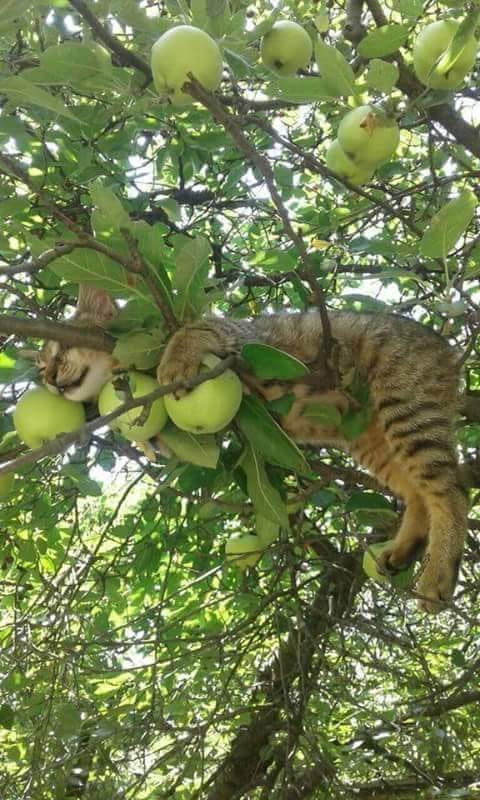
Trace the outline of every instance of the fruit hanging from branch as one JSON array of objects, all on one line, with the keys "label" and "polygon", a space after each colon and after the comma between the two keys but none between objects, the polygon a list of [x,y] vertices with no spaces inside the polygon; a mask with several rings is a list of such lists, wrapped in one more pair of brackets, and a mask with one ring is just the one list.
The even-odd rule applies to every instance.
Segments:
[{"label": "fruit hanging from branch", "polygon": [[162,97],[171,101],[175,105],[187,105],[194,102],[194,98],[182,90],[183,85],[188,82],[190,73],[207,89],[214,91],[218,88],[222,77],[223,65],[222,54],[217,44],[211,36],[199,28],[188,25],[181,25],[171,29],[165,33],[154,43],[151,53],[151,65],[154,83],[157,91]]},{"label": "fruit hanging from branch", "polygon": [[372,168],[389,159],[395,152],[398,146],[400,138],[400,133],[398,125],[394,119],[386,114],[382,109],[372,105],[363,105],[352,110],[343,117],[338,129],[338,141],[344,152],[357,164],[368,165]]},{"label": "fruit hanging from branch", "polygon": [[273,27],[263,38],[261,44],[261,57],[265,66],[283,76],[293,75],[299,70],[307,67],[312,57],[313,51],[312,41],[304,28],[294,21],[286,20],[281,20],[274,23]]},{"label": "fruit hanging from branch", "polygon": [[429,24],[422,29],[414,41],[413,50],[413,63],[415,72],[419,80],[429,88],[439,90],[452,90],[458,88],[462,83],[467,74],[471,71],[475,63],[478,47],[478,43],[475,37],[474,28],[464,30],[452,48],[452,43],[461,25],[460,21],[453,19],[446,19]]},{"label": "fruit hanging from branch", "polygon": [[374,171],[372,167],[362,164],[358,164],[344,152],[337,138],[330,145],[327,151],[325,159],[326,166],[330,169],[346,179],[351,183],[355,185],[360,185],[368,182],[372,179]]},{"label": "fruit hanging from branch", "polygon": [[[110,426],[121,434],[125,438],[131,441],[144,442],[159,433],[166,423],[167,415],[163,398],[158,398],[151,403],[146,415],[144,407],[139,406],[126,412],[111,422]],[[126,376],[129,386],[129,393],[116,389],[113,381],[108,382],[103,388],[98,399],[99,414],[104,415],[113,411],[129,399],[129,395],[138,398],[148,394],[158,388],[158,384],[154,378],[147,374],[136,371],[131,371]]]},{"label": "fruit hanging from branch", "polygon": [[72,432],[79,429],[85,422],[85,412],[83,404],[53,393],[43,387],[38,387],[25,393],[17,404],[13,413],[13,419],[16,431],[21,440],[31,448],[37,448],[61,434]]},{"label": "fruit hanging from branch", "polygon": [[[197,434],[215,433],[226,427],[236,415],[242,400],[242,384],[236,373],[228,369],[220,375],[210,380],[205,381],[178,399],[172,394],[165,396],[165,405],[168,415],[177,427],[190,433]],[[209,354],[203,358],[203,367],[209,369],[214,367],[221,361],[216,356]]]}]

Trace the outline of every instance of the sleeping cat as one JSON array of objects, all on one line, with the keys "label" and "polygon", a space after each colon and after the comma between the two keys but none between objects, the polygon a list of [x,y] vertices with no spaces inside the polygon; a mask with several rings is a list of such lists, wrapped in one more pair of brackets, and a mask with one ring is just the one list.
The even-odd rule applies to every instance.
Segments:
[{"label": "sleeping cat", "polygon": [[[368,384],[374,412],[368,428],[353,441],[346,441],[334,426],[318,424],[302,414],[306,404],[321,402],[335,405],[342,414],[356,405],[346,389],[322,389],[323,378],[318,356],[322,346],[322,326],[318,312],[264,315],[251,320],[210,318],[189,324],[173,335],[166,347],[157,373],[161,384],[182,380],[198,373],[203,356],[210,351],[221,357],[239,353],[245,342],[261,342],[274,346],[315,367],[313,373],[293,382],[263,381],[241,373],[246,386],[267,401],[292,392],[296,398],[289,412],[277,418],[281,426],[291,437],[302,444],[339,447],[347,452],[404,501],[406,508],[399,532],[382,555],[381,565],[385,571],[395,571],[409,562],[420,544],[428,542],[416,588],[420,607],[429,612],[438,612],[453,595],[462,553],[467,524],[467,499],[459,474],[454,433],[459,378],[458,355],[440,336],[416,322],[395,315],[342,312],[329,312],[330,325],[337,344],[340,374],[345,377],[355,372]],[[82,348],[65,348],[49,341],[40,355],[43,381],[74,400],[91,400],[110,377],[113,361],[110,355]],[[82,288],[74,323],[105,325],[116,311],[107,293]]]}]

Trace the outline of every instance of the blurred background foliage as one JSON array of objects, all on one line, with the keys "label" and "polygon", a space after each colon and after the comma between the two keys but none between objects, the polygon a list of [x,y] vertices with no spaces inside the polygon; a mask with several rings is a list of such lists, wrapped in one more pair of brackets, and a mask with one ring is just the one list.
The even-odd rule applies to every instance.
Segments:
[{"label": "blurred background foliage", "polygon": [[[6,800],[111,800],[267,798],[472,798],[480,796],[479,588],[480,471],[478,466],[480,369],[478,345],[480,252],[478,215],[440,258],[425,255],[418,244],[437,211],[466,187],[478,193],[480,101],[478,66],[456,93],[424,92],[411,71],[411,46],[415,31],[444,15],[462,18],[463,3],[410,0],[272,4],[266,0],[71,0],[3,0],[0,10],[0,262],[2,315],[62,321],[73,309],[79,280],[111,290],[123,305],[113,332],[147,370],[155,364],[169,327],[150,287],[160,286],[179,320],[211,310],[236,317],[309,306],[312,288],[298,275],[299,254],[273,207],[265,177],[201,104],[179,109],[159,101],[148,74],[151,44],[174,23],[192,22],[220,40],[226,68],[219,96],[255,150],[267,159],[294,230],[301,236],[329,307],[373,311],[389,309],[411,316],[467,350],[465,400],[458,430],[463,461],[472,489],[471,529],[454,608],[433,619],[420,615],[410,594],[362,577],[361,562],[367,543],[392,535],[402,507],[338,451],[307,452],[314,476],[267,466],[268,485],[290,500],[289,524],[255,568],[244,574],[224,562],[223,545],[230,534],[254,529],[254,511],[237,464],[242,443],[234,429],[224,438],[215,469],[162,458],[153,463],[126,441],[104,429],[61,456],[25,463],[0,508],[0,796]],[[351,65],[356,100],[380,102],[397,115],[402,130],[399,150],[366,187],[350,188],[325,169],[324,153],[352,102],[352,88],[338,80],[339,63]],[[259,39],[278,16],[295,19],[338,51],[337,65],[280,80],[258,62]],[[0,357],[2,460],[21,452],[13,432],[11,409],[36,373],[18,351],[33,341],[3,333]],[[367,33],[386,24],[403,27],[402,41],[388,39],[371,59],[357,46]],[[124,228],[134,235],[150,269],[148,275],[133,275],[124,265],[130,251]],[[117,253],[118,260],[88,248],[59,252],[84,231]]]}]

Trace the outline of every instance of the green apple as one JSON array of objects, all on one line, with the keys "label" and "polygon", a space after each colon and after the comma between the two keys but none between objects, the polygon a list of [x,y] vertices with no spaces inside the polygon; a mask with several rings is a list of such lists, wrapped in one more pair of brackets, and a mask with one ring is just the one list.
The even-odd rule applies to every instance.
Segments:
[{"label": "green apple", "polygon": [[254,566],[261,557],[265,548],[258,536],[251,534],[236,534],[227,540],[225,547],[226,561],[234,564],[243,571],[249,567]]},{"label": "green apple", "polygon": [[0,476],[0,499],[6,499],[10,494],[13,488],[14,483],[15,479],[15,472],[10,472]]},{"label": "green apple", "polygon": [[[144,442],[156,435],[165,426],[167,419],[167,415],[163,398],[158,398],[151,405],[146,419],[142,424],[138,423],[139,418],[144,414],[145,408],[140,406],[126,412],[111,422],[111,427],[116,430],[125,438],[131,441]],[[103,387],[98,399],[98,407],[101,415],[108,414],[124,403],[127,398],[126,393],[116,390],[112,380]],[[148,394],[158,388],[158,384],[154,378],[147,374],[136,371],[128,371],[127,376],[131,394],[135,399]]]},{"label": "green apple", "polygon": [[374,175],[374,169],[363,164],[356,164],[343,150],[337,138],[330,145],[327,151],[325,159],[326,166],[333,171],[353,184],[358,185],[369,182]]},{"label": "green apple", "polygon": [[367,576],[380,583],[389,584],[391,583],[399,588],[408,588],[412,586],[415,568],[415,564],[413,563],[403,570],[393,575],[385,575],[378,571],[378,559],[387,546],[391,546],[391,541],[385,541],[371,544],[365,552],[363,560],[363,569]]},{"label": "green apple", "polygon": [[435,68],[442,56],[449,47],[460,25],[460,21],[453,19],[445,19],[430,24],[424,27],[415,39],[413,47],[413,61],[415,73],[420,81],[429,88],[443,90],[452,90],[460,86],[466,76],[472,69],[475,62],[478,46],[473,30],[467,37],[457,60],[447,72],[442,71],[440,60],[440,69]]},{"label": "green apple", "polygon": [[38,387],[25,393],[17,404],[13,413],[14,426],[21,440],[31,448],[37,448],[62,433],[72,432],[80,428],[85,422],[85,412],[83,404],[68,399],[60,395],[54,394],[44,387]]},{"label": "green apple", "polygon": [[399,143],[400,135],[399,127],[394,119],[388,116],[380,109],[372,105],[365,105],[356,108],[346,114],[339,125],[338,134],[338,141],[345,154],[354,160],[356,164],[373,167],[390,158],[396,150]]},{"label": "green apple", "polygon": [[213,91],[218,88],[221,80],[223,68],[222,54],[216,42],[204,31],[199,28],[188,25],[179,25],[167,31],[154,43],[151,53],[151,65],[154,83],[159,94],[169,99],[176,105],[187,105],[194,102],[194,97],[182,91],[182,87],[188,80],[189,72],[206,88]]},{"label": "green apple", "polygon": [[307,67],[312,57],[313,51],[312,42],[309,35],[298,23],[287,20],[281,20],[274,23],[273,28],[262,38],[260,53],[264,65],[283,76],[293,75],[299,70]]},{"label": "green apple", "polygon": [[[242,384],[236,373],[229,369],[217,377],[202,383],[186,394],[178,399],[173,394],[165,395],[165,405],[168,415],[177,427],[190,433],[197,434],[215,433],[226,427],[236,415],[242,400]],[[208,354],[202,361],[204,368],[213,368],[221,360],[212,354]]]}]

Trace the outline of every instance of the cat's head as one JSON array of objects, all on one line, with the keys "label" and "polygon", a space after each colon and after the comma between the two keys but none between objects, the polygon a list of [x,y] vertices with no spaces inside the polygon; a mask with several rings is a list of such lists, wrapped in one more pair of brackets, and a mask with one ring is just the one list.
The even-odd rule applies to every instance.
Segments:
[{"label": "cat's head", "polygon": [[[52,392],[62,394],[69,399],[79,402],[83,402],[95,399],[106,382],[110,379],[114,361],[111,354],[84,347],[68,347],[56,341],[48,341],[35,358],[43,384]],[[117,313],[117,307],[107,292],[81,284],[79,291],[78,304],[74,315],[70,321],[77,326],[107,326]]]}]

